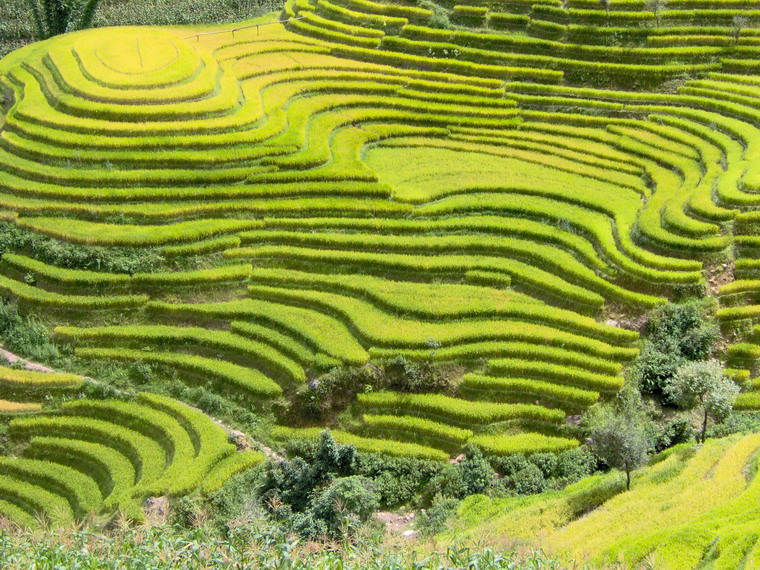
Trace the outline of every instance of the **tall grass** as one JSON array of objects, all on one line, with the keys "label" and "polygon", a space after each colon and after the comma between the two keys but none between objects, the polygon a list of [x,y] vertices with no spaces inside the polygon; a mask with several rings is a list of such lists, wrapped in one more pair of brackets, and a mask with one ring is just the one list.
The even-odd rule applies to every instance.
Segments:
[{"label": "tall grass", "polygon": [[164,569],[187,568],[286,568],[292,570],[335,569],[351,570],[468,568],[474,570],[519,569],[560,569],[560,564],[538,552],[524,557],[511,553],[500,553],[490,548],[477,545],[473,547],[452,544],[443,552],[421,553],[414,543],[400,547],[386,546],[374,540],[361,540],[351,545],[304,543],[282,536],[273,537],[256,529],[235,533],[223,538],[202,527],[189,530],[163,525],[150,528],[133,528],[104,532],[74,530],[31,535],[4,531],[0,532],[0,565],[7,570],[34,568]]}]

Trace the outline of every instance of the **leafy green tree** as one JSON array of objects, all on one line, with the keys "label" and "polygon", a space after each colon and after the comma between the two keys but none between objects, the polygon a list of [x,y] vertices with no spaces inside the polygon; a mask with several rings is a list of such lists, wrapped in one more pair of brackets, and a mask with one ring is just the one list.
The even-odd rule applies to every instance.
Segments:
[{"label": "leafy green tree", "polygon": [[734,39],[734,45],[738,44],[743,30],[749,26],[749,22],[748,18],[744,16],[737,15],[733,17],[732,24],[733,24],[732,35]]},{"label": "leafy green tree", "polygon": [[637,415],[629,410],[620,410],[612,407],[607,409],[597,417],[590,431],[591,447],[594,453],[610,467],[624,471],[626,475],[626,488],[630,490],[631,475],[632,471],[642,466],[647,462],[649,443],[646,433],[645,425]]},{"label": "leafy green tree", "polygon": [[30,10],[38,39],[46,39],[64,33],[89,28],[92,24],[99,0],[26,0]]},{"label": "leafy green tree", "polygon": [[654,310],[649,316],[645,331],[645,341],[634,369],[634,376],[643,392],[664,397],[664,387],[680,366],[690,361],[704,360],[710,357],[713,345],[719,333],[713,317],[714,305],[703,300],[691,300],[681,303],[669,303]]},{"label": "leafy green tree", "polygon": [[609,26],[609,14],[610,10],[611,0],[600,0],[600,3],[606,14],[606,26]]},{"label": "leafy green tree", "polygon": [[716,423],[720,423],[730,415],[739,392],[738,386],[725,376],[723,366],[716,360],[689,362],[681,366],[665,387],[665,391],[669,398],[678,406],[685,409],[701,408],[702,416],[702,424],[700,439],[704,443],[706,436],[708,418],[712,418]]}]

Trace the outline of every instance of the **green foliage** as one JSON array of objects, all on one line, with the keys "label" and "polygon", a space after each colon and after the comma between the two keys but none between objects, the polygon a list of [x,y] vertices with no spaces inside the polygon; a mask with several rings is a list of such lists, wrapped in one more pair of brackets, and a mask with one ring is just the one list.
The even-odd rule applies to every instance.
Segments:
[{"label": "green foliage", "polygon": [[539,493],[545,490],[547,485],[546,480],[540,468],[530,463],[515,474],[513,478],[515,492],[519,495],[527,495]]},{"label": "green foliage", "polygon": [[647,463],[649,443],[643,422],[629,409],[616,410],[610,407],[606,409],[594,419],[594,423],[590,427],[591,447],[594,453],[608,465],[613,468],[623,470],[626,475],[626,487],[630,490],[630,475],[632,471]]},{"label": "green foliage", "polygon": [[490,461],[500,476],[498,483],[499,489],[507,493],[524,494],[532,494],[539,493],[549,488],[554,489],[560,489],[592,474],[597,469],[597,461],[587,447],[582,446],[559,453],[537,453],[526,456],[520,453],[511,455],[491,457]]},{"label": "green foliage", "polygon": [[416,518],[415,525],[418,531],[424,536],[431,536],[440,532],[444,529],[447,521],[454,513],[460,502],[458,499],[438,494],[433,499],[429,508],[425,510],[420,511]]},{"label": "green foliage", "polygon": [[708,301],[693,300],[676,304],[670,303],[656,309],[649,318],[647,322],[647,331],[648,339],[656,345],[660,345],[664,348],[669,348],[671,342],[675,339],[678,350],[682,356],[688,360],[702,360],[710,356],[713,344],[718,337],[718,329],[712,318],[713,305]]},{"label": "green foliage", "polygon": [[431,11],[433,14],[428,23],[431,28],[446,30],[451,28],[451,24],[448,13],[442,6],[437,3],[430,0],[421,0],[418,4],[420,7]]},{"label": "green foliage", "polygon": [[413,503],[424,486],[434,477],[447,468],[439,461],[423,460],[411,457],[386,457],[375,454],[361,453],[357,455],[354,473],[367,477],[371,479],[378,494],[383,507],[391,508],[406,504]]},{"label": "green foliage", "polygon": [[382,380],[375,368],[369,366],[355,367],[344,367],[335,367],[328,372],[310,381],[308,385],[297,392],[293,402],[293,413],[298,416],[312,420],[321,421],[332,419],[341,410],[350,404],[356,393],[382,386]]},{"label": "green foliage", "polygon": [[436,368],[431,361],[425,360],[417,362],[412,361],[402,356],[398,356],[383,365],[383,372],[389,389],[404,392],[421,392],[446,393],[451,387],[451,379],[442,374],[440,369]]},{"label": "green foliage", "polygon": [[651,423],[650,436],[653,442],[653,448],[655,452],[659,452],[679,444],[693,441],[694,437],[694,431],[689,417],[677,416],[661,424]]},{"label": "green foliage", "polygon": [[297,542],[258,519],[247,519],[247,525],[232,532],[221,532],[203,525],[188,529],[180,525],[155,525],[145,528],[121,528],[46,532],[41,534],[1,532],[0,537],[0,555],[7,570],[24,570],[28,568],[101,568],[105,570],[150,568],[157,570],[173,570],[178,567],[216,569],[223,570],[231,567],[282,568],[301,570],[340,568],[347,570],[395,570],[401,568],[417,568],[424,570],[447,568],[476,568],[480,570],[511,570],[517,568],[532,570],[560,568],[559,562],[539,552],[524,554],[498,551],[480,544],[474,545],[450,544],[442,551],[420,553],[411,548],[390,549],[369,538],[358,540],[350,549],[314,548],[313,544]]},{"label": "green foliage", "polygon": [[308,538],[345,537],[353,535],[371,516],[380,504],[380,497],[372,480],[361,475],[355,475],[356,453],[353,446],[337,444],[329,431],[323,431],[317,444],[313,447],[308,462],[300,457],[267,465],[258,491],[262,500],[274,517],[296,532]]},{"label": "green foliage", "polygon": [[163,258],[151,249],[92,247],[74,245],[19,228],[12,223],[0,221],[0,257],[8,252],[25,251],[36,259],[62,268],[130,274],[154,271],[162,266]]},{"label": "green foliage", "polygon": [[496,473],[482,453],[477,447],[467,446],[464,459],[444,471],[432,480],[425,490],[422,498],[428,501],[437,496],[449,497],[457,499],[462,499],[470,495],[488,492],[494,485]]},{"label": "green foliage", "polygon": [[746,434],[760,432],[760,413],[756,412],[734,412],[726,419],[722,423],[709,426],[707,432],[707,437],[712,438],[719,438],[726,437],[735,433],[742,433]]},{"label": "green foliage", "polygon": [[0,337],[7,348],[26,357],[36,360],[49,361],[56,359],[61,355],[58,348],[52,341],[47,327],[37,318],[31,315],[23,316],[19,313],[17,305],[0,299]]},{"label": "green foliage", "polygon": [[38,39],[46,39],[62,33],[70,32],[87,28],[91,26],[93,21],[99,0],[26,0],[32,15]]},{"label": "green foliage", "polygon": [[638,381],[642,391],[662,397],[665,386],[679,367],[689,361],[702,360],[709,357],[719,332],[713,317],[714,306],[709,301],[691,300],[681,303],[670,303],[656,309],[651,313],[647,322],[645,339],[641,353],[634,367],[634,378]]},{"label": "green foliage", "polygon": [[[312,508],[315,516],[325,521],[327,529],[340,529],[339,534],[344,535],[349,534],[352,527],[357,527],[362,523],[366,523],[380,506],[379,496],[371,480],[358,475],[337,478],[314,499]],[[331,534],[337,534],[334,530]]]},{"label": "green foliage", "polygon": [[690,409],[699,408],[703,416],[701,432],[701,441],[705,442],[708,416],[718,423],[725,420],[731,413],[740,389],[735,383],[725,376],[725,371],[721,364],[715,360],[688,362],[680,367],[676,373],[665,387],[666,394],[676,405],[684,409]]}]

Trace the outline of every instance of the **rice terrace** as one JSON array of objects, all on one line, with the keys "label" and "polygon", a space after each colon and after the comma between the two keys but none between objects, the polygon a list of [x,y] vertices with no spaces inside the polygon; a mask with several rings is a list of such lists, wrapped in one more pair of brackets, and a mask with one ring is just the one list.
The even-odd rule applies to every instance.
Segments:
[{"label": "rice terrace", "polygon": [[284,5],[236,0],[3,0],[0,15],[0,168],[0,567],[225,568],[760,568],[760,25],[760,0],[287,0]]}]

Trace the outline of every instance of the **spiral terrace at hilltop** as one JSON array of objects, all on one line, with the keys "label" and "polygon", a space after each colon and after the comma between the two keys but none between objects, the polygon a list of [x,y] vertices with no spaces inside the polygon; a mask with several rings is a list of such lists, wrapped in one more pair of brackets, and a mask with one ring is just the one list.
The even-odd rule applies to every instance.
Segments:
[{"label": "spiral terrace at hilltop", "polygon": [[[758,240],[760,91],[758,29],[751,26],[736,39],[727,23],[737,7],[715,9],[693,0],[655,25],[641,2],[630,0],[603,16],[596,3],[508,1],[492,7],[456,6],[448,11],[463,23],[452,31],[432,28],[433,12],[415,6],[360,0],[298,0],[285,5],[287,22],[216,32],[130,28],[77,32],[21,49],[0,62],[0,83],[15,95],[0,135],[0,206],[3,219],[27,230],[76,244],[158,249],[169,261],[164,271],[129,275],[65,268],[20,251],[2,256],[0,289],[23,305],[51,315],[59,341],[71,342],[80,357],[144,362],[173,369],[188,384],[200,380],[247,407],[266,407],[334,367],[397,356],[459,364],[468,371],[451,394],[360,393],[336,438],[365,450],[446,460],[471,442],[490,454],[562,450],[578,445],[578,429],[565,420],[621,388],[623,366],[637,356],[638,334],[607,321],[615,315],[638,315],[670,298],[705,288],[704,272],[736,248],[740,280],[726,286],[720,315],[729,325],[757,319]],[[745,384],[738,406],[756,410],[760,403],[750,372],[760,354],[755,333],[729,349],[736,380]],[[319,430],[278,427],[281,438],[313,438]],[[709,39],[695,35],[693,21],[717,17]],[[609,18],[608,25],[578,27],[579,18]],[[614,28],[622,45],[605,46]]]}]

